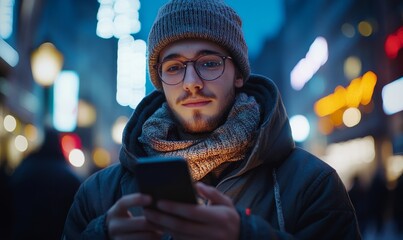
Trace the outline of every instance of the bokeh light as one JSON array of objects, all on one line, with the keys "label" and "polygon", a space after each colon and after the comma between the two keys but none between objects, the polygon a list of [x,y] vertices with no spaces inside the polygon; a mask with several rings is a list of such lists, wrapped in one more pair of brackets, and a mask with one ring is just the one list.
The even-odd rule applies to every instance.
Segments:
[{"label": "bokeh light", "polygon": [[351,127],[355,126],[360,123],[361,117],[361,112],[356,108],[352,107],[347,109],[346,109],[343,114],[343,122],[347,127]]},{"label": "bokeh light", "polygon": [[367,37],[369,37],[373,32],[373,27],[370,22],[366,21],[361,21],[358,25],[358,30],[362,36]]},{"label": "bokeh light", "polygon": [[124,128],[128,120],[128,118],[124,116],[120,116],[115,122],[112,128],[112,137],[115,142],[119,144],[123,143],[122,142],[122,136]]},{"label": "bokeh light", "polygon": [[95,165],[100,168],[104,168],[111,164],[111,157],[108,151],[103,148],[99,148],[98,146],[93,152],[93,160]]},{"label": "bokeh light", "polygon": [[354,56],[351,56],[347,58],[344,63],[344,73],[347,79],[350,80],[358,77],[361,73],[362,65],[361,61],[358,57]]},{"label": "bokeh light", "polygon": [[4,129],[9,132],[13,132],[16,129],[17,123],[16,119],[12,116],[11,115],[7,115],[4,119],[3,125],[4,123]]},{"label": "bokeh light", "polygon": [[76,167],[82,167],[84,165],[85,161],[85,156],[83,152],[79,149],[73,149],[69,154],[68,159],[71,164]]},{"label": "bokeh light", "polygon": [[310,130],[310,126],[309,122],[305,116],[301,115],[295,115],[290,118],[290,124],[291,126],[293,139],[298,142],[302,142],[306,140],[309,135]]},{"label": "bokeh light", "polygon": [[21,152],[25,152],[28,148],[28,141],[26,137],[21,135],[17,135],[15,138],[14,142],[15,146],[16,149]]},{"label": "bokeh light", "polygon": [[343,34],[344,35],[349,38],[353,38],[355,35],[355,30],[353,25],[348,23],[346,23],[342,25],[341,30]]}]

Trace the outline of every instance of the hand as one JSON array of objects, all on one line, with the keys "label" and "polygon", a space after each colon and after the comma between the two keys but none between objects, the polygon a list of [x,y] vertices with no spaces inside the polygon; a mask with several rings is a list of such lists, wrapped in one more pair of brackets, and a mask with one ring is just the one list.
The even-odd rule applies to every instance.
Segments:
[{"label": "hand", "polygon": [[144,216],[140,216],[136,217],[131,214],[128,209],[135,206],[146,206],[151,203],[151,199],[149,196],[136,193],[134,194],[126,195],[121,198],[108,210],[106,218],[106,222],[108,230],[109,236],[112,239],[161,239],[162,233],[158,231],[158,228],[148,221],[146,220]]},{"label": "hand", "polygon": [[210,201],[208,205],[195,205],[162,200],[157,202],[157,207],[160,211],[145,209],[145,215],[146,219],[160,227],[160,230],[169,233],[175,240],[186,239],[223,239],[227,240],[239,238],[239,234],[240,218],[230,198],[226,196],[214,188],[201,183],[196,183],[196,189],[200,196]]}]

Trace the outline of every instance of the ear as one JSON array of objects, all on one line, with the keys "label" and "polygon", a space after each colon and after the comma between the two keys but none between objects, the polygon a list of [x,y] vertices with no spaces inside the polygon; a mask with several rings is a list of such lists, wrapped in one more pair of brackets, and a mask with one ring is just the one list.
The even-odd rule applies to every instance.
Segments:
[{"label": "ear", "polygon": [[244,84],[243,76],[238,72],[236,76],[235,77],[234,84],[236,88],[241,88]]}]

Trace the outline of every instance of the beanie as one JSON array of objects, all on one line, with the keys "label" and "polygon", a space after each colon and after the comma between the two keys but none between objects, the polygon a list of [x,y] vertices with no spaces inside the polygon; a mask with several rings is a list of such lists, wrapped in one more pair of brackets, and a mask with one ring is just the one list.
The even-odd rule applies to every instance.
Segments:
[{"label": "beanie", "polygon": [[236,12],[222,0],[171,0],[161,7],[151,29],[148,40],[148,51],[149,57],[148,64],[150,77],[153,84],[159,91],[163,88],[156,69],[154,69],[154,65],[158,63],[159,55],[162,50],[170,44],[176,41],[184,39],[199,39],[211,41],[226,49],[229,53],[246,82],[250,74],[250,69],[248,57],[248,51],[242,30],[242,21]]}]

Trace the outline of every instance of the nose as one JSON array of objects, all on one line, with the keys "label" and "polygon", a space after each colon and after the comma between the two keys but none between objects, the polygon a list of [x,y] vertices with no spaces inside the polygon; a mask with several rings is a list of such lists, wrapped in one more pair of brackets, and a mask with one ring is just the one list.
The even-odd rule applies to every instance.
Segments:
[{"label": "nose", "polygon": [[185,71],[185,75],[183,81],[183,86],[184,90],[193,92],[201,90],[203,87],[203,80],[201,79],[196,71],[194,64],[194,63],[187,62],[187,66]]}]

